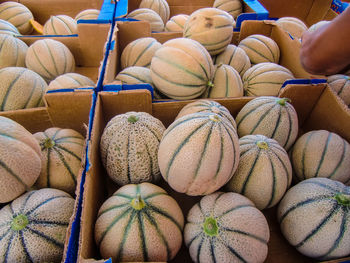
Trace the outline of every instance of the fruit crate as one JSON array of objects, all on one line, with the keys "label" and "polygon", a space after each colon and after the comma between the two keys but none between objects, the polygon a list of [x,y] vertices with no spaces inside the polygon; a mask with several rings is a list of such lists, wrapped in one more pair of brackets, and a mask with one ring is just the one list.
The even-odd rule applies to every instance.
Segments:
[{"label": "fruit crate", "polygon": [[[146,90],[135,90],[114,92],[101,90],[98,94],[91,130],[91,139],[88,143],[88,153],[89,167],[86,172],[82,204],[79,240],[74,241],[78,244],[77,262],[112,262],[112,259],[102,259],[94,239],[94,227],[98,210],[104,201],[118,188],[107,176],[106,172],[101,163],[99,144],[102,132],[108,121],[116,115],[131,111],[141,111],[149,113],[161,120],[166,127],[171,124],[182,107],[193,101],[152,102],[151,93]],[[290,98],[298,114],[300,135],[308,131],[318,129],[325,129],[337,133],[350,142],[350,110],[342,104],[333,91],[325,84],[298,84],[288,85],[283,88],[279,96]],[[276,217],[276,207],[263,211],[269,223],[270,231],[269,252],[265,262],[285,262],[289,263],[300,262],[317,262],[302,255],[289,245],[280,232]],[[181,207],[185,217],[193,204],[199,201],[201,197],[192,197],[178,193],[170,188],[162,178],[160,184],[171,196],[175,198]],[[241,98],[234,98],[214,99],[228,109],[234,118],[239,111],[253,97],[243,97]],[[171,262],[191,262],[188,251],[183,242],[179,252]],[[345,262],[350,257],[327,262]]]}]

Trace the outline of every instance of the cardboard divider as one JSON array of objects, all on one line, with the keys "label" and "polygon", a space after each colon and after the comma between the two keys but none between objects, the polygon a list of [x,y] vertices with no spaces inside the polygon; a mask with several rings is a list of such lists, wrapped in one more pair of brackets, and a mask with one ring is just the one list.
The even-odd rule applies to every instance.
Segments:
[{"label": "cardboard divider", "polygon": [[[83,198],[81,224],[81,230],[79,239],[78,262],[112,262],[111,259],[102,259],[94,238],[94,227],[98,211],[103,202],[119,187],[109,179],[100,159],[100,152],[99,145],[101,136],[108,121],[116,115],[131,111],[142,111],[150,113],[155,117],[161,120],[166,127],[172,123],[180,110],[194,100],[152,103],[151,94],[146,90],[130,90],[132,91],[108,92],[103,91],[99,92],[95,110],[94,121],[91,132],[90,148],[88,155],[90,166],[87,172]],[[280,97],[289,97],[299,116],[300,130],[300,135],[307,131],[322,127],[337,133],[349,141],[350,133],[350,110],[345,110],[328,86],[322,83],[311,85],[288,85],[280,92]],[[276,217],[276,207],[263,211],[269,223],[271,237],[268,244],[269,248],[268,256],[265,262],[276,263],[317,262],[302,255],[284,239],[279,229]],[[173,197],[177,200],[183,211],[185,219],[190,208],[199,201],[201,197],[192,197],[178,193],[171,189],[162,178],[158,185],[162,187]],[[214,100],[228,108],[234,118],[239,111],[253,97],[227,98]],[[188,250],[183,243],[179,252],[171,262],[191,262]],[[326,118],[328,114],[320,109],[336,109],[337,116],[333,114],[333,120]],[[350,257],[327,262],[343,262]]]}]

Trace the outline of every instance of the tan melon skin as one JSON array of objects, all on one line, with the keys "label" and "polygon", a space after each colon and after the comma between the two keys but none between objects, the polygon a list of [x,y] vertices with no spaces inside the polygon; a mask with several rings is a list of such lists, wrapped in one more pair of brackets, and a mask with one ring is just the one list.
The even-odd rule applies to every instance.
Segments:
[{"label": "tan melon skin", "polygon": [[142,0],[139,6],[139,8],[147,8],[151,9],[157,13],[161,18],[164,24],[165,25],[169,19],[170,15],[170,9],[168,4],[166,0]]},{"label": "tan melon skin", "polygon": [[5,20],[1,19],[0,20],[0,34],[8,34],[12,36],[17,36],[21,35],[16,27],[15,28],[12,24]]},{"label": "tan melon skin", "polygon": [[151,9],[145,8],[138,8],[140,9],[136,9],[128,14],[127,18],[132,18],[143,21],[147,21],[149,22],[151,27],[151,31],[162,32],[164,29],[164,23],[161,17],[156,12]]},{"label": "tan melon skin", "polygon": [[152,58],[157,50],[161,47],[161,43],[159,43],[155,38],[149,37],[144,38],[140,38],[135,40],[131,42],[126,46],[122,52],[121,57],[121,68],[124,69],[128,67],[133,66],[150,67],[151,62]]},{"label": "tan melon skin", "polygon": [[[240,148],[240,160],[239,165],[235,173],[225,187],[226,190],[242,194],[251,200],[259,210],[261,210],[275,206],[281,199],[291,184],[292,180],[292,167],[287,152],[280,146],[276,140],[270,139],[262,135],[247,135],[239,138]],[[259,148],[257,142],[264,142],[267,144],[267,148]]]},{"label": "tan melon skin", "polygon": [[[314,177],[326,177],[346,184],[350,184],[350,144],[338,135],[325,130],[315,130],[304,134],[296,141],[292,149],[292,163],[296,178],[299,181]],[[326,152],[324,154],[324,150],[328,140]],[[323,160],[321,165],[319,168],[319,162]],[[322,157],[323,153],[325,157]]]},{"label": "tan melon skin", "polygon": [[25,67],[25,58],[28,47],[23,41],[10,35],[6,34],[0,34],[0,47],[1,45],[0,54],[0,69],[2,68],[14,66],[15,67]]},{"label": "tan melon skin", "polygon": [[[136,197],[136,184],[129,184],[120,188],[109,198],[104,202],[100,208],[95,225],[95,236],[96,244],[100,243],[102,234],[115,218],[123,212],[126,208],[115,209],[111,212],[101,215],[101,212],[120,203],[125,203],[125,198],[114,196],[117,194],[124,194],[130,196]],[[168,213],[183,229],[184,221],[184,217],[181,209],[175,200],[161,188],[153,184],[147,183],[139,184],[141,199],[154,193],[163,193],[148,200],[152,205]],[[129,217],[124,217],[115,224],[109,231],[99,246],[102,257],[107,258],[112,257],[113,262],[117,262],[116,258],[118,254],[118,250],[125,228],[129,221]],[[156,222],[156,226],[163,234],[169,245],[170,255],[170,259],[174,258],[181,246],[182,242],[182,234],[173,222],[167,218],[157,213],[151,213]],[[145,238],[148,245],[147,250],[150,261],[167,261],[167,248],[163,245],[163,241],[156,232],[155,226],[150,223],[149,220],[144,219]],[[123,255],[120,260],[124,262],[135,261],[144,261],[141,248],[140,232],[138,223],[134,222],[129,231],[128,237],[123,247]]]},{"label": "tan melon skin", "polygon": [[220,9],[227,12],[235,19],[242,13],[242,4],[240,0],[215,0],[212,7]]},{"label": "tan melon skin", "polygon": [[62,75],[61,75],[56,78],[52,81],[50,83],[48,87],[48,90],[69,89],[73,88],[88,87],[94,87],[95,83],[89,78],[80,74],[74,73],[67,73]]},{"label": "tan melon skin", "polygon": [[332,88],[343,101],[349,108],[350,104],[350,77],[346,75],[338,74],[337,75],[333,75],[328,77],[327,81],[328,85]]},{"label": "tan melon skin", "polygon": [[201,8],[192,13],[188,19],[184,26],[183,32],[183,36],[197,41],[203,45],[211,55],[215,55],[221,53],[230,44],[233,34],[233,18],[226,12],[222,10],[215,8]]},{"label": "tan melon skin", "polygon": [[[42,167],[40,175],[34,186],[38,189],[50,187],[62,190],[72,195],[74,195],[76,187],[76,183],[81,166],[84,149],[84,137],[79,133],[71,129],[63,129],[54,127],[48,129],[43,132],[34,133],[33,135],[39,143],[41,148],[42,162]],[[45,143],[48,137],[56,143],[53,147],[48,147]],[[61,140],[65,137],[72,137],[68,139]],[[65,164],[69,167],[70,171],[66,168]],[[71,173],[73,173],[73,177]]]},{"label": "tan melon skin", "polygon": [[[35,182],[40,174],[41,166],[41,155],[40,146],[31,133],[24,128],[24,127],[8,118],[0,117],[0,157],[1,155],[0,162],[1,162],[0,169],[1,176],[0,185],[0,203],[5,203],[13,200],[30,188]],[[8,171],[11,171],[18,176],[18,180]]]},{"label": "tan melon skin", "polygon": [[82,20],[94,20],[98,19],[99,13],[100,15],[100,10],[96,9],[87,9],[80,12],[76,15],[74,19],[77,21],[81,19]]},{"label": "tan melon skin", "polygon": [[36,72],[44,78],[48,82],[52,81],[57,77],[66,73],[74,72],[75,68],[75,60],[70,50],[62,43],[58,41],[50,39],[41,39],[43,40],[38,40],[31,45],[28,49],[25,62],[28,69],[30,69]]},{"label": "tan melon skin", "polygon": [[240,42],[238,46],[244,50],[250,59],[252,65],[265,62],[270,62],[278,64],[279,63],[280,51],[278,46],[276,42],[272,39],[263,35],[258,34],[254,34],[247,37]]},{"label": "tan melon skin", "polygon": [[321,27],[329,23],[331,21],[322,20],[310,26],[308,30],[310,32],[312,32],[319,29]]},{"label": "tan melon skin", "polygon": [[[290,244],[294,246],[304,240],[309,233],[330,213],[336,202],[334,198],[337,193],[347,194],[349,198],[350,188],[339,182],[325,178],[311,178],[301,182],[289,189],[281,201],[278,207],[277,216],[281,231]],[[344,217],[344,213],[341,208],[334,214],[319,231],[318,233],[311,238],[300,247],[296,249],[301,253],[309,257],[315,258],[318,262],[326,260],[343,258],[348,256],[350,252],[350,248],[349,244],[350,240],[350,223],[349,212],[347,212],[347,217]],[[289,209],[296,204],[308,199],[321,196],[326,196],[323,201],[311,202],[303,207],[296,209],[292,212],[281,222],[281,217]],[[339,236],[342,222],[345,223],[345,232],[341,242],[337,249],[333,250],[327,257],[323,257],[333,246],[336,240]],[[349,211],[348,206],[343,209]],[[343,220],[346,219],[346,224]]]},{"label": "tan melon skin", "polygon": [[68,35],[77,34],[77,21],[72,18],[66,15],[58,15],[56,16],[51,16],[48,21],[44,24],[43,33],[45,35]]},{"label": "tan melon skin", "polygon": [[276,22],[276,23],[291,35],[296,38],[301,38],[302,34],[306,31],[308,30],[308,28],[305,24],[304,22],[297,18],[293,17],[280,17]]},{"label": "tan melon skin", "polygon": [[170,32],[178,32],[183,31],[184,25],[188,19],[189,17],[189,15],[183,14],[179,14],[170,18],[165,25],[165,31]]},{"label": "tan melon skin", "polygon": [[[212,254],[211,243],[213,245],[216,261],[222,263],[243,262],[231,253],[227,247],[229,246],[236,250],[236,252],[248,262],[264,262],[267,256],[268,250],[267,243],[270,237],[269,227],[266,219],[262,213],[254,205],[249,199],[239,194],[230,192],[226,193],[220,192],[216,192],[202,198],[199,203],[193,206],[187,216],[187,222],[184,229],[184,240],[187,247],[189,246],[189,252],[193,261],[197,263],[200,262],[214,263]],[[203,230],[203,225],[207,217],[212,217],[216,219],[219,227],[219,231],[218,236],[209,237]],[[259,241],[234,232],[226,231],[223,228],[231,229],[245,232],[258,237],[264,241]],[[204,240],[200,251],[199,260],[197,262],[198,249],[200,240]],[[190,240],[200,233],[204,234],[199,237],[190,244]],[[237,207],[244,206],[240,208]]]},{"label": "tan melon skin", "polygon": [[47,89],[47,85],[43,78],[42,78],[36,73],[28,69],[20,67],[8,67],[0,70],[0,110],[5,111],[29,108],[39,107],[44,105],[43,97]]},{"label": "tan melon skin", "polygon": [[[9,230],[11,231],[0,241],[0,261],[4,263],[4,256],[8,246],[9,240],[13,232],[13,239],[8,252],[7,262],[28,262],[28,259],[23,248],[19,231],[15,231],[11,230],[11,223],[14,217],[19,214],[28,214],[29,224],[21,232],[26,245],[27,250],[31,256],[34,262],[61,262],[63,255],[63,248],[67,235],[68,224],[73,213],[74,205],[74,200],[71,196],[64,192],[56,189],[48,188],[39,190],[35,190],[22,195],[11,203],[11,209],[9,204],[0,210],[0,220],[2,223],[0,229],[1,237]],[[57,246],[42,238],[37,234],[29,230],[29,228],[39,232],[53,239],[62,246]],[[33,220],[51,222],[54,224],[58,222],[65,225],[57,226],[53,227],[50,223],[46,224],[43,223],[38,225],[30,224]],[[47,200],[50,200],[36,209],[35,207]],[[30,213],[29,210],[34,210],[35,212]]]},{"label": "tan melon skin", "polygon": [[123,70],[116,75],[116,80],[120,81],[124,84],[142,84],[147,83],[153,85],[152,79],[150,74],[150,70],[148,68],[136,66],[131,66],[133,67],[128,67]]},{"label": "tan melon skin", "polygon": [[16,2],[10,1],[0,4],[0,19],[6,20],[7,21],[14,25],[22,35],[29,35],[33,30],[33,28],[29,21],[34,18],[31,12],[27,7],[22,4]]}]

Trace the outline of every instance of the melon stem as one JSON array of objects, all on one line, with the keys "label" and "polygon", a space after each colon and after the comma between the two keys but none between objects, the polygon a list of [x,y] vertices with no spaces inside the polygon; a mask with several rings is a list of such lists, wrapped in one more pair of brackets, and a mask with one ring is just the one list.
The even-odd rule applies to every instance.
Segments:
[{"label": "melon stem", "polygon": [[140,194],[137,194],[136,198],[135,198],[131,201],[131,205],[134,209],[139,210],[140,210],[145,207],[146,204],[145,203],[143,199],[142,199]]},{"label": "melon stem", "polygon": [[266,150],[269,149],[269,146],[267,142],[263,141],[259,141],[255,144],[261,149],[262,149]]},{"label": "melon stem", "polygon": [[210,120],[216,122],[220,122],[221,120],[219,116],[215,114],[210,114],[209,117]]},{"label": "melon stem", "polygon": [[287,101],[288,102],[290,103],[292,101],[288,98],[282,98],[278,100],[277,99],[277,103],[281,105],[281,106],[285,106]]},{"label": "melon stem", "polygon": [[44,147],[47,148],[53,148],[51,147],[55,146],[55,141],[50,138],[46,138],[48,139],[45,139],[44,143]]},{"label": "melon stem", "polygon": [[210,81],[208,81],[207,86],[207,87],[212,88],[214,87],[214,84]]},{"label": "melon stem", "polygon": [[212,217],[207,217],[203,225],[203,229],[205,233],[206,234],[210,236],[216,236],[218,233],[219,227],[218,227],[216,219],[215,219]]},{"label": "melon stem", "polygon": [[134,115],[132,115],[128,117],[128,122],[131,123],[136,123],[139,119],[140,118]]},{"label": "melon stem", "polygon": [[26,227],[29,222],[29,221],[26,215],[22,214],[18,214],[12,221],[11,224],[11,228],[16,231],[22,230],[22,229]]},{"label": "melon stem", "polygon": [[350,206],[350,195],[348,195],[341,193],[337,193],[335,197],[335,198],[339,205],[340,204],[346,206]]}]

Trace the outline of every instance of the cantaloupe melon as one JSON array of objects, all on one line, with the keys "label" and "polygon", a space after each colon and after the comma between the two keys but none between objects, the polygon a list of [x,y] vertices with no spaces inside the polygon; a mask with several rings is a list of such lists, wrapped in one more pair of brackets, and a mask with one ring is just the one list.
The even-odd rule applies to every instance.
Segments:
[{"label": "cantaloupe melon", "polygon": [[21,35],[16,27],[14,26],[9,22],[5,20],[1,19],[0,20],[0,34],[8,34],[13,36],[17,36]]},{"label": "cantaloupe melon", "polygon": [[159,165],[162,176],[175,191],[189,195],[194,196],[210,194],[216,191],[226,183],[233,175],[238,166],[239,158],[239,148],[238,137],[236,131],[230,122],[225,118],[213,113],[192,113],[177,119],[167,128],[159,145],[158,158]]},{"label": "cantaloupe melon", "polygon": [[289,189],[279,204],[277,215],[281,230],[284,236],[292,246],[293,246],[301,253],[318,261],[337,259],[350,255],[350,248],[349,244],[350,238],[350,212],[349,208],[350,202],[350,188],[339,182],[326,178],[311,178],[301,182]]},{"label": "cantaloupe melon", "polygon": [[197,263],[202,262],[208,262],[212,263],[217,262],[223,263],[240,262],[264,262],[267,256],[268,250],[267,244],[270,237],[269,227],[266,219],[263,214],[259,211],[249,199],[239,194],[230,192],[226,193],[220,192],[216,192],[202,198],[199,203],[195,204],[188,213],[184,231],[184,240],[193,261]]},{"label": "cantaloupe melon", "polygon": [[67,235],[68,225],[74,209],[74,199],[68,194],[62,191],[55,189],[46,188],[44,189],[31,191],[24,194],[0,210],[0,234],[2,238],[0,240],[0,262],[61,262],[63,254],[64,245]]},{"label": "cantaloupe melon", "polygon": [[280,17],[276,22],[276,24],[286,31],[293,37],[297,38],[301,38],[302,34],[306,31],[308,30],[308,28],[303,21],[297,18],[293,17]]},{"label": "cantaloupe melon", "polygon": [[350,77],[346,75],[339,74],[335,74],[337,75],[328,76],[327,81],[328,85],[332,88],[348,107],[350,107]]},{"label": "cantaloupe melon", "polygon": [[72,18],[66,15],[58,15],[56,16],[51,16],[48,21],[44,24],[43,33],[45,35],[70,35],[77,34],[77,21]]},{"label": "cantaloupe melon", "polygon": [[177,202],[161,188],[153,184],[147,183],[133,184],[126,185],[120,188],[109,198],[100,207],[95,225],[95,241],[99,248],[103,258],[112,258],[113,262],[142,261],[142,262],[161,261],[169,261],[174,258],[181,246],[182,242],[182,232],[184,224],[184,216]]},{"label": "cantaloupe melon", "polygon": [[0,116],[0,170],[1,174],[0,183],[0,203],[5,203],[13,200],[29,189],[35,182],[40,174],[41,164],[41,157],[40,146],[31,133],[18,123],[8,118]]},{"label": "cantaloupe melon", "polygon": [[124,185],[129,183],[152,182],[156,182],[160,177],[159,168],[157,158],[159,144],[165,128],[161,121],[155,118],[151,115],[145,112],[128,112],[126,113],[117,115],[110,120],[104,130],[100,142],[101,156],[102,162],[108,174],[114,181],[120,185]]},{"label": "cantaloupe melon", "polygon": [[304,134],[296,141],[292,149],[292,162],[296,178],[299,181],[314,177],[324,177],[342,182],[346,184],[350,182],[350,144],[344,139],[335,133],[324,130],[314,130],[316,131],[311,131]]},{"label": "cantaloupe melon", "polygon": [[19,39],[8,34],[0,34],[0,69],[2,68],[14,66],[15,67],[25,67],[25,58],[28,47],[23,41]]},{"label": "cantaloupe melon", "polygon": [[269,138],[263,135],[247,135],[239,138],[240,148],[240,158],[239,165],[234,175],[226,185],[225,189],[229,191],[235,192],[243,195],[250,199],[254,203],[257,208],[261,210],[275,206],[281,199],[291,184],[292,180],[292,167],[287,152],[279,145],[277,141]]},{"label": "cantaloupe melon", "polygon": [[38,107],[44,105],[43,97],[47,89],[47,85],[45,81],[41,76],[34,72],[28,69],[21,67],[7,67],[0,70],[0,111],[6,111]]},{"label": "cantaloupe melon", "polygon": [[260,63],[253,66],[246,71],[242,77],[244,92],[246,96],[278,96],[283,84],[287,80],[294,79],[293,73],[288,69],[280,65],[273,63],[267,62],[263,62],[265,63]]},{"label": "cantaloupe melon", "polygon": [[230,44],[233,34],[233,19],[231,15],[224,11],[216,8],[201,8],[192,13],[186,22],[184,26],[183,32],[183,36],[197,41],[203,45],[211,55],[215,55],[220,53],[224,51],[226,47]]},{"label": "cantaloupe melon", "polygon": [[148,8],[156,12],[161,17],[164,24],[165,25],[169,19],[170,15],[170,9],[168,4],[166,0],[142,0],[139,6],[139,8]]},{"label": "cantaloupe melon", "polygon": [[34,42],[28,49],[25,62],[28,69],[30,69],[36,72],[44,78],[48,82],[65,73],[74,72],[75,68],[75,60],[70,50],[62,43],[56,40],[50,39],[42,39]]},{"label": "cantaloupe melon", "polygon": [[158,90],[168,97],[181,100],[196,98],[203,94],[206,89],[212,85],[211,81],[214,73],[214,66],[211,57],[205,48],[199,42],[186,38],[177,38],[165,42],[156,52],[151,62],[151,76],[154,83]]},{"label": "cantaloupe melon", "polygon": [[254,99],[245,104],[236,117],[237,128],[239,137],[252,134],[260,134],[276,140],[282,147],[288,151],[296,139],[298,134],[298,119],[297,114],[293,106],[289,103],[289,99],[285,98],[262,96]]},{"label": "cantaloupe melon", "polygon": [[89,78],[83,75],[76,73],[67,73],[62,75],[61,75],[56,78],[50,82],[47,90],[69,89],[71,89],[83,87],[94,87],[95,83]]},{"label": "cantaloupe melon", "polygon": [[123,69],[131,66],[150,67],[151,62],[152,58],[157,50],[161,47],[161,43],[158,42],[155,38],[149,37],[141,38],[135,40],[131,42],[126,46],[122,52],[121,57],[121,68]]},{"label": "cantaloupe melon", "polygon": [[77,21],[80,20],[94,20],[98,19],[99,13],[100,15],[100,10],[96,9],[87,9],[80,12],[76,15],[74,19]]},{"label": "cantaloupe melon", "polygon": [[145,8],[138,8],[140,9],[136,9],[128,14],[127,17],[143,21],[147,21],[150,23],[151,31],[153,31],[160,32],[164,30],[164,23],[162,19],[159,15],[159,14],[152,10],[153,9]]},{"label": "cantaloupe melon", "polygon": [[238,46],[244,50],[250,59],[252,65],[264,62],[270,62],[278,64],[279,62],[280,52],[279,48],[277,44],[273,39],[263,35],[257,34],[253,34],[240,41]]},{"label": "cantaloupe melon", "polygon": [[309,32],[312,32],[329,23],[331,21],[322,20],[310,26],[308,29]]},{"label": "cantaloupe melon", "polygon": [[143,84],[147,83],[153,86],[154,86],[150,73],[150,71],[147,67],[131,66],[133,67],[128,67],[123,70],[119,72],[115,79],[120,81],[124,84]]},{"label": "cantaloupe melon", "polygon": [[240,15],[242,12],[242,5],[241,0],[215,0],[212,7],[220,9],[227,12],[235,19],[237,19],[238,15]]},{"label": "cantaloupe melon", "polygon": [[41,148],[42,166],[40,175],[35,184],[35,188],[47,188],[45,187],[60,189],[74,196],[80,167],[81,168],[82,157],[84,149],[84,137],[76,131],[71,129],[65,129],[54,127],[48,129],[43,132],[38,132],[33,135],[39,143]]},{"label": "cantaloupe melon", "polygon": [[166,22],[165,27],[165,31],[170,32],[179,32],[183,31],[184,25],[189,17],[189,15],[183,14],[179,14],[172,17]]},{"label": "cantaloupe melon", "polygon": [[29,9],[21,3],[10,1],[7,2],[4,2],[0,4],[0,18],[9,22],[16,27],[21,34],[26,35],[30,34],[33,30],[33,28],[30,22],[31,19],[33,19],[33,15]]},{"label": "cantaloupe melon", "polygon": [[250,59],[249,58],[243,49],[235,45],[231,44],[229,44],[225,50],[221,53],[217,55],[215,59],[214,64],[221,64],[219,63],[226,64],[231,66],[236,70],[237,70],[241,77],[242,77],[247,70],[251,67]]}]

